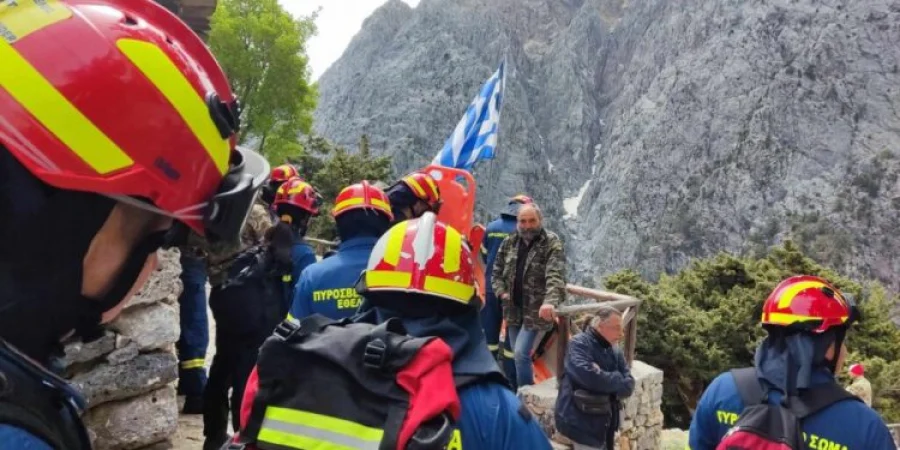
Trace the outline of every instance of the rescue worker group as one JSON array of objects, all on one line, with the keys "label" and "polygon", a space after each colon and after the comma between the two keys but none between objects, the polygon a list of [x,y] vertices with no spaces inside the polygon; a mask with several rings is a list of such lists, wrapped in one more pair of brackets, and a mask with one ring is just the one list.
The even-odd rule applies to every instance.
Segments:
[{"label": "rescue worker group", "polygon": [[[21,0],[0,3],[0,336],[0,449],[91,449],[91,440],[81,418],[87,407],[81,394],[62,378],[63,340],[95,341],[155,269],[159,248],[179,248],[182,270],[179,394],[185,395],[184,414],[203,414],[204,449],[551,449],[541,424],[517,398],[515,389],[534,382],[529,351],[539,332],[553,327],[556,307],[565,300],[565,266],[560,238],[541,228],[540,209],[530,197],[517,194],[488,228],[482,254],[474,254],[467,236],[438,218],[446,205],[439,184],[428,171],[413,172],[389,186],[361,181],[345,187],[334,200],[332,212],[341,242],[320,260],[305,238],[311,219],[321,213],[324,198],[290,163],[272,168],[258,152],[236,145],[242,108],[216,58],[186,24],[154,2],[145,0]],[[869,406],[831,388],[845,358],[847,333],[860,316],[852,300],[821,278],[800,276],[785,280],[764,303],[762,324],[770,335],[757,351],[755,369],[725,373],[711,382],[698,405],[689,436],[691,449],[799,448],[880,450],[894,448],[883,422]],[[782,397],[798,400],[804,444],[781,447],[747,445],[751,419],[765,417],[752,404],[778,405]],[[586,373],[602,374],[601,361],[574,361],[582,375],[566,381],[569,388],[603,392],[603,386],[575,386]],[[214,317],[216,351],[208,375],[205,369],[208,340],[207,303]],[[526,349],[524,355],[500,337],[503,323]],[[557,418],[578,429],[579,420],[558,409]],[[807,401],[806,390],[825,400]],[[560,398],[582,399],[577,390]],[[575,433],[591,435],[594,424]],[[486,293],[476,288],[484,275]]]}]

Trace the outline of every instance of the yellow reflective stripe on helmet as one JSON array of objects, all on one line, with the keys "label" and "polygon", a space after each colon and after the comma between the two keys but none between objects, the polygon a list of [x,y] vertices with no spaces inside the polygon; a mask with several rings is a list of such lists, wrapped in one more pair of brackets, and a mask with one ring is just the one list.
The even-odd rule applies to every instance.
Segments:
[{"label": "yellow reflective stripe on helmet", "polygon": [[406,231],[406,226],[395,226],[390,230],[387,242],[385,246],[384,254],[382,258],[385,263],[395,266],[399,263]]},{"label": "yellow reflective stripe on helmet", "polygon": [[[767,314],[768,318],[766,321],[766,315],[763,316],[765,323],[772,324],[780,324],[787,325],[798,322],[815,321],[819,321],[823,319],[820,317],[809,316],[786,313],[771,312]],[[849,317],[847,316],[840,316],[841,323],[847,321]]]},{"label": "yellow reflective stripe on helmet", "polygon": [[[351,206],[359,205],[364,203],[364,198],[355,197],[340,202],[333,208],[333,212],[338,212]],[[389,204],[379,199],[373,198],[369,200],[374,207],[381,208],[389,212],[391,209]]]},{"label": "yellow reflective stripe on helmet", "polygon": [[366,271],[366,288],[392,287],[404,289],[409,287],[412,279],[411,274],[403,272],[375,270]]},{"label": "yellow reflective stripe on helmet", "polygon": [[391,211],[391,209],[390,204],[382,200],[375,198],[373,198],[369,200],[372,204],[372,205],[383,209],[387,211]]},{"label": "yellow reflective stripe on helmet", "polygon": [[18,0],[11,2],[0,1],[0,37],[7,42],[12,43],[36,31],[72,16],[72,12],[65,4],[61,4],[58,0]]},{"label": "yellow reflective stripe on helmet", "polygon": [[802,281],[789,286],[781,293],[777,306],[780,310],[789,307],[792,301],[798,293],[806,289],[813,288],[820,288],[827,287],[827,285],[819,281]]},{"label": "yellow reflective stripe on helmet", "polygon": [[191,359],[180,362],[180,367],[186,370],[199,368],[204,367],[205,363],[205,358],[197,358],[195,359]]},{"label": "yellow reflective stripe on helmet", "polygon": [[460,271],[461,260],[462,238],[459,232],[450,227],[445,227],[445,243],[443,261],[443,269],[445,273],[454,273]]},{"label": "yellow reflective stripe on helmet", "polygon": [[475,292],[474,286],[464,283],[431,276],[426,276],[424,286],[424,290],[432,293],[454,299],[462,303],[468,304]]},{"label": "yellow reflective stripe on helmet", "polygon": [[310,185],[304,182],[302,182],[298,184],[297,185],[290,188],[287,193],[289,195],[301,193]]},{"label": "yellow reflective stripe on helmet", "polygon": [[431,177],[424,177],[432,192],[432,197],[436,200],[439,196],[438,192],[438,188]]},{"label": "yellow reflective stripe on helmet", "polygon": [[0,88],[4,89],[38,121],[89,166],[99,174],[105,174],[131,166],[134,162],[122,149],[99,129],[84,115],[5,40],[0,39]]},{"label": "yellow reflective stripe on helmet", "polygon": [[414,177],[410,176],[404,179],[409,186],[414,190],[419,198],[427,198],[427,195],[422,186],[416,181]]},{"label": "yellow reflective stripe on helmet", "polygon": [[334,212],[338,212],[346,208],[364,203],[364,199],[356,197],[339,202],[333,209]]},{"label": "yellow reflective stripe on helmet", "polygon": [[223,176],[227,172],[230,155],[230,144],[228,139],[222,137],[211,117],[205,99],[198,94],[190,83],[164,52],[155,45],[148,42],[130,39],[121,39],[116,42],[119,49],[156,87],[174,107],[205,149]]},{"label": "yellow reflective stripe on helmet", "polygon": [[270,406],[266,410],[263,422],[257,439],[262,442],[267,442],[299,449],[368,449],[377,450],[384,435],[384,430],[363,425],[352,421],[300,410]]}]

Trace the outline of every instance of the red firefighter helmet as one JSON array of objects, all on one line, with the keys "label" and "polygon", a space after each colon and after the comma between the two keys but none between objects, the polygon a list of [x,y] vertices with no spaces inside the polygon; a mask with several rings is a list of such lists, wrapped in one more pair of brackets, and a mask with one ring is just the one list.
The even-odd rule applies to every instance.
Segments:
[{"label": "red firefighter helmet", "polygon": [[441,204],[441,198],[439,189],[437,183],[430,174],[422,172],[414,172],[402,178],[398,183],[402,183],[408,187],[416,197],[426,203],[434,212],[438,212]]},{"label": "red firefighter helmet", "polygon": [[860,316],[855,304],[844,296],[841,292],[826,280],[815,276],[803,275],[790,277],[779,283],[764,303],[761,321],[762,325],[784,327],[799,327],[815,333],[822,333],[833,327],[847,327]]},{"label": "red firefighter helmet", "polygon": [[282,183],[292,178],[297,177],[301,177],[298,171],[292,164],[282,164],[272,169],[270,177],[270,181],[275,182]]},{"label": "red firefighter helmet", "polygon": [[394,219],[389,201],[385,193],[380,189],[366,181],[363,181],[344,188],[338,195],[332,213],[335,218],[348,211],[359,209],[371,209],[384,215],[390,220]]},{"label": "red firefighter helmet", "polygon": [[399,292],[423,294],[449,300],[458,304],[469,305],[477,298],[476,293],[473,255],[463,236],[455,229],[439,221],[434,213],[426,212],[423,216],[396,224],[380,238],[373,249],[363,279],[363,292]]},{"label": "red firefighter helmet", "polygon": [[317,215],[321,204],[321,198],[316,190],[308,183],[298,177],[293,177],[282,183],[277,191],[272,207],[277,209],[281,205],[292,205],[310,213],[312,215]]},{"label": "red firefighter helmet", "polygon": [[0,143],[40,180],[59,189],[94,192],[181,220],[199,234],[220,237],[237,237],[260,187],[269,175],[269,164],[255,152],[235,148],[240,110],[224,73],[202,40],[183,22],[166,9],[152,1],[67,0],[54,2],[20,2],[18,6],[5,6],[2,15],[6,39],[0,39]]}]

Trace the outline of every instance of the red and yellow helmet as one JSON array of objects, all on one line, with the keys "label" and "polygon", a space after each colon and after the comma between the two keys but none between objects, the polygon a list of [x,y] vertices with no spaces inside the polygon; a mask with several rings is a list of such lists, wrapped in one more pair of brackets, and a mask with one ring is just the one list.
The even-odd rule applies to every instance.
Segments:
[{"label": "red and yellow helmet", "polygon": [[253,151],[235,148],[240,110],[224,73],[202,40],[182,21],[154,1],[66,0],[49,2],[28,1],[0,7],[5,39],[0,39],[0,143],[40,180],[59,189],[94,192],[178,219],[202,235],[236,239],[260,188],[270,173],[268,163]]},{"label": "red and yellow helmet", "polygon": [[276,193],[272,208],[277,208],[281,205],[292,205],[310,213],[312,215],[317,215],[321,204],[321,198],[316,190],[309,184],[298,177],[293,177],[282,183]]},{"label": "red and yellow helmet", "polygon": [[357,209],[370,209],[385,215],[389,220],[393,220],[393,216],[389,200],[384,192],[367,181],[363,181],[344,188],[337,196],[332,213],[335,218],[346,212]]},{"label": "red and yellow helmet", "polygon": [[461,234],[453,228],[439,221],[434,213],[426,212],[423,216],[396,224],[378,240],[370,256],[367,268],[363,275],[363,292],[398,292],[422,294],[440,298],[464,305],[468,305],[477,300],[473,256],[471,250]]},{"label": "red and yellow helmet", "polygon": [[761,323],[767,326],[790,327],[799,327],[815,333],[822,333],[833,327],[846,327],[859,318],[856,305],[825,279],[814,276],[804,275],[790,277],[779,284],[764,302]]},{"label": "red and yellow helmet", "polygon": [[301,177],[298,171],[292,164],[282,164],[272,169],[270,177],[270,181],[273,182],[282,183],[292,178],[297,177]]},{"label": "red and yellow helmet", "polygon": [[405,184],[412,192],[416,197],[426,203],[433,211],[437,212],[441,203],[441,198],[439,189],[437,183],[431,175],[423,172],[415,172],[402,178],[399,182]]}]

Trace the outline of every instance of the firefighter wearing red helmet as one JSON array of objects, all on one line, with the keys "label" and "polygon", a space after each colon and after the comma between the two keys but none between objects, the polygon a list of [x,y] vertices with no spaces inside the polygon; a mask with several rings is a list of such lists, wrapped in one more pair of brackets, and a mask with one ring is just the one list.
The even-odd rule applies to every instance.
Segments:
[{"label": "firefighter wearing red helmet", "polygon": [[452,363],[454,376],[462,378],[472,377],[476,380],[459,388],[462,411],[458,424],[460,448],[491,449],[550,449],[550,443],[538,424],[526,411],[511,389],[487,346],[479,316],[481,304],[476,293],[474,255],[462,235],[451,227],[437,220],[435,213],[427,212],[419,218],[399,223],[381,237],[370,256],[367,268],[360,280],[358,289],[366,299],[356,322],[381,323],[394,318],[399,319],[409,334],[416,336],[438,336],[450,345],[454,354]]},{"label": "firefighter wearing red helmet", "polygon": [[279,187],[286,181],[292,178],[299,178],[300,176],[299,172],[295,166],[291,164],[283,164],[273,168],[270,174],[269,181],[263,188],[260,195],[261,198],[266,204],[271,205],[274,201]]},{"label": "firefighter wearing red helmet", "polygon": [[[853,300],[823,278],[804,275],[791,277],[778,284],[763,304],[761,323],[768,335],[757,348],[753,367],[726,372],[715,378],[702,395],[690,425],[689,448],[693,450],[710,450],[718,448],[732,427],[747,407],[764,400],[770,405],[779,405],[786,395],[789,399],[787,408],[799,417],[803,440],[812,448],[826,448],[892,450],[896,448],[887,427],[876,412],[838,386],[834,377],[842,368],[847,352],[845,342],[852,324],[860,320],[860,314]],[[751,393],[759,393],[751,400],[745,400]],[[804,404],[805,410],[795,408]]]},{"label": "firefighter wearing red helmet", "polygon": [[316,262],[316,255],[314,249],[304,240],[311,219],[319,214],[319,209],[323,203],[321,195],[308,183],[297,177],[293,177],[284,182],[279,188],[274,200],[273,209],[278,217],[279,223],[273,233],[273,243],[276,249],[285,249],[287,254],[278,256],[278,260],[284,260],[286,255],[292,271],[284,278],[285,285],[284,314],[289,310],[293,298],[295,285],[303,271]]},{"label": "firefighter wearing red helmet", "polygon": [[225,282],[212,288],[210,294],[210,305],[216,325],[216,349],[203,399],[204,430],[204,449],[217,450],[228,440],[228,415],[232,413],[232,428],[238,428],[237,413],[240,409],[244,388],[257,358],[258,349],[275,326],[287,313],[293,289],[293,279],[316,260],[314,250],[302,240],[311,218],[317,214],[322,199],[312,186],[297,176],[283,182],[279,187],[273,200],[272,207],[279,219],[278,224],[270,230],[263,244],[251,246],[238,253],[227,270]]},{"label": "firefighter wearing red helmet", "polygon": [[73,332],[87,341],[103,335],[99,325],[115,318],[125,300],[143,285],[155,266],[156,249],[191,230],[214,241],[236,240],[255,198],[268,175],[269,165],[255,152],[235,147],[240,112],[225,75],[201,39],[173,14],[151,1],[23,0],[0,4],[0,178],[0,392],[0,440],[4,448],[56,449],[87,449],[91,446],[79,416],[86,405],[78,392],[51,371],[61,352],[60,340]]},{"label": "firefighter wearing red helmet", "polygon": [[356,312],[362,299],[353,287],[364,269],[370,254],[378,238],[389,228],[392,217],[391,207],[384,191],[365,181],[344,188],[338,195],[332,213],[334,217],[341,242],[334,254],[308,267],[299,277],[289,315],[298,320],[315,313],[334,319],[338,319],[351,316]]},{"label": "firefighter wearing red helmet", "polygon": [[386,190],[394,216],[394,223],[416,218],[429,211],[438,214],[442,203],[439,187],[434,179],[430,174],[423,172],[414,172],[402,178]]}]

